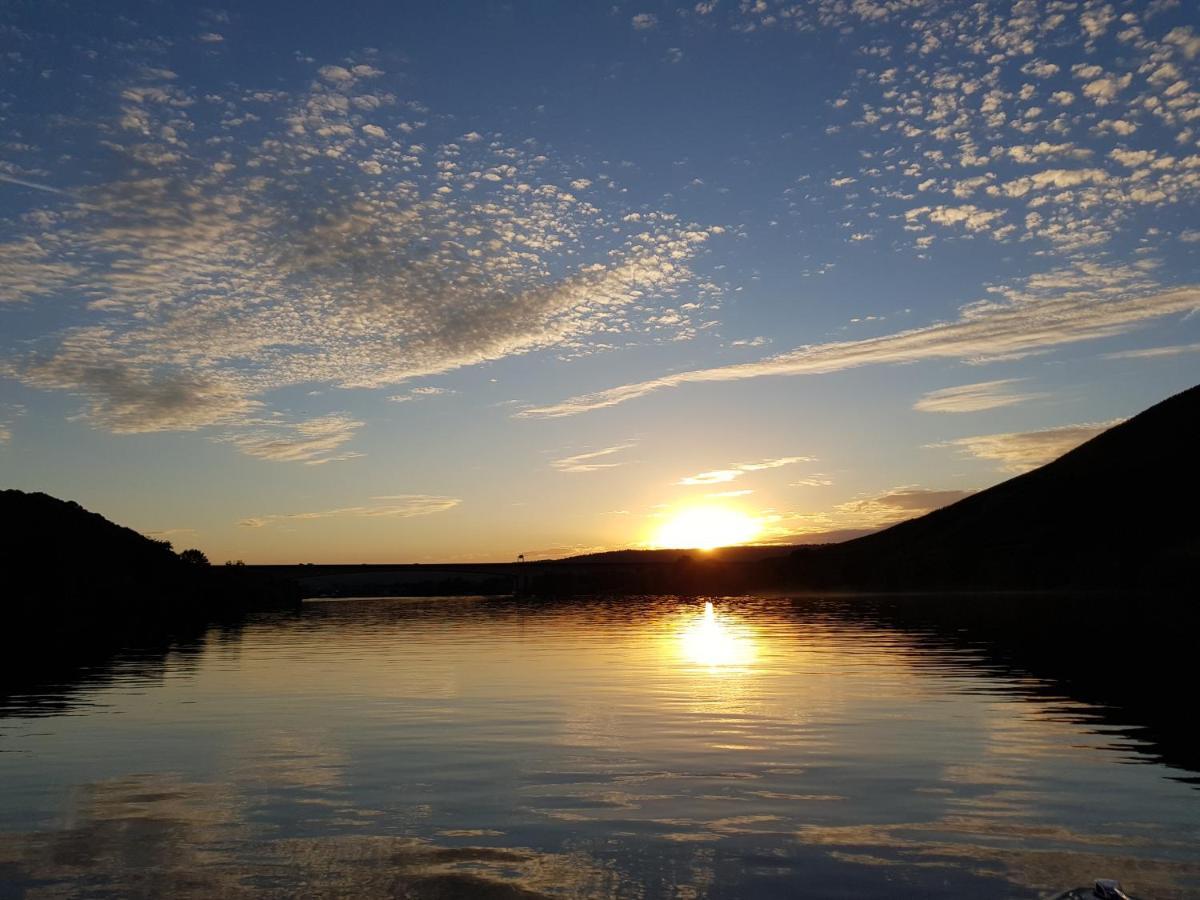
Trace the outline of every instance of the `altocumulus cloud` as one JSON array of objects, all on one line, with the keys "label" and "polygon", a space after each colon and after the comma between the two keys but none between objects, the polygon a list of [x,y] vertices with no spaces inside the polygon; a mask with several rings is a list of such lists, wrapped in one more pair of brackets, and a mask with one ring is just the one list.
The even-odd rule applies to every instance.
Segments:
[{"label": "altocumulus cloud", "polygon": [[313,512],[268,515],[246,518],[238,523],[243,526],[257,528],[276,524],[324,519],[361,518],[406,518],[423,516],[449,511],[461,503],[460,499],[448,497],[418,494],[403,494],[375,497],[371,498],[372,504]]},{"label": "altocumulus cloud", "polygon": [[[317,461],[340,446],[351,429],[330,419],[293,427],[293,436],[262,434],[262,395],[289,385],[314,383],[367,390],[548,347],[580,348],[587,337],[605,333],[688,334],[698,318],[707,286],[696,283],[689,264],[719,228],[686,224],[670,213],[647,210],[632,218],[601,209],[586,195],[593,178],[528,143],[426,137],[428,110],[395,94],[383,72],[366,62],[317,67],[307,88],[297,92],[244,89],[224,97],[200,96],[172,71],[150,67],[114,87],[121,108],[94,127],[123,165],[124,176],[53,198],[0,239],[0,300],[71,305],[75,323],[1,363],[28,385],[77,394],[94,424],[118,432],[186,430],[216,425],[250,430],[234,443],[244,452],[266,459]],[[689,303],[676,302],[683,285],[690,285]],[[219,103],[220,116],[204,113],[205,104]]]}]

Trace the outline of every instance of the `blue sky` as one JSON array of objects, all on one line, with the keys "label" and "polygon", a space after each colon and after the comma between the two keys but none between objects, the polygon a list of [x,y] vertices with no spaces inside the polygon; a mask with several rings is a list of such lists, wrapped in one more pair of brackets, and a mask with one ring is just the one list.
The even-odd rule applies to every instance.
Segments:
[{"label": "blue sky", "polygon": [[175,4],[0,4],[0,474],[5,485],[47,491],[218,558],[331,561],[500,558],[653,543],[662,523],[697,505],[729,509],[756,523],[756,540],[796,541],[880,526],[943,504],[1045,460],[1198,379],[1200,193],[1200,15],[1181,3],[958,3],[906,0],[686,4],[253,4],[227,9]]}]

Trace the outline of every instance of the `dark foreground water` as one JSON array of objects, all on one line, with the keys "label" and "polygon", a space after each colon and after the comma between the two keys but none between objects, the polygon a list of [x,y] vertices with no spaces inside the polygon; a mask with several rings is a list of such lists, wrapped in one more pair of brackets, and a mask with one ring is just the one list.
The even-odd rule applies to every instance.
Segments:
[{"label": "dark foreground water", "polygon": [[[310,602],[299,615],[266,616],[180,644],[127,651],[33,686],[7,686],[0,715],[0,896],[344,897],[1037,897],[1108,875],[1144,897],[1200,896],[1200,792],[1189,780],[1187,748],[1169,747],[1135,706],[1103,707],[1090,700],[1088,680],[1040,673],[1021,653],[958,628],[905,620],[864,600],[715,600],[639,599],[550,605],[479,599]],[[1063,647],[1067,672],[1093,667],[1094,650]],[[1191,685],[1174,685],[1174,705],[1177,719],[1195,714]]]}]

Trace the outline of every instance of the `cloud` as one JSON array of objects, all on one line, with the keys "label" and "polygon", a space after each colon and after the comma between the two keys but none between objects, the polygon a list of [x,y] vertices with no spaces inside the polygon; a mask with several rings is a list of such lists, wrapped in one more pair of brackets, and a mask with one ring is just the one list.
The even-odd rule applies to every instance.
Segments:
[{"label": "cloud", "polygon": [[749,472],[771,469],[802,462],[813,462],[813,457],[794,456],[763,460],[758,462],[748,463],[736,463],[725,469],[713,470],[682,478],[677,484],[684,485],[708,485],[729,482]]},{"label": "cloud", "polygon": [[1182,345],[1171,345],[1114,352],[1105,355],[1104,359],[1132,359],[1168,357],[1200,352],[1200,342]]},{"label": "cloud", "polygon": [[416,387],[404,394],[389,396],[388,400],[399,403],[409,402],[424,397],[428,397],[449,395],[457,393],[454,389],[431,386]]},{"label": "cloud", "polygon": [[38,388],[64,390],[84,397],[88,405],[88,418],[116,433],[135,433],[168,430],[186,431],[237,420],[256,410],[259,404],[244,396],[237,385],[215,373],[166,371],[151,364],[141,364],[124,359],[114,348],[115,336],[103,329],[81,329],[69,336],[52,358],[31,360],[19,374],[25,383]]},{"label": "cloud", "polygon": [[550,466],[559,471],[571,473],[588,473],[618,467],[628,461],[596,461],[635,447],[637,442],[626,442],[601,449],[586,452],[551,461]]},{"label": "cloud", "polygon": [[868,339],[809,345],[755,362],[681,372],[574,397],[559,403],[518,411],[517,418],[537,418],[567,416],[613,406],[661,390],[687,384],[734,381],[771,376],[826,374],[869,365],[909,363],[934,359],[982,360],[1020,357],[1075,343],[1121,335],[1159,317],[1187,314],[1200,307],[1200,285],[1163,289],[1143,278],[1145,273],[1094,266],[1047,272],[1027,281],[1024,287],[997,291],[1001,298],[963,306],[957,319]]},{"label": "cloud", "polygon": [[344,85],[354,82],[354,75],[344,67],[336,65],[325,65],[320,68],[318,74],[327,81],[337,84]]},{"label": "cloud", "polygon": [[823,473],[814,473],[791,483],[790,486],[803,487],[832,486],[834,482],[831,476]]},{"label": "cloud", "polygon": [[185,535],[193,535],[198,533],[197,529],[191,528],[173,528],[155,531],[148,531],[142,532],[145,536],[161,540],[168,540],[174,537]]},{"label": "cloud", "polygon": [[908,210],[905,215],[909,221],[915,221],[921,216],[928,216],[929,221],[941,225],[962,225],[968,232],[976,232],[984,230],[993,222],[1004,215],[1004,210],[984,210],[972,204],[966,204],[956,207],[946,206],[930,207],[926,206]]},{"label": "cloud", "polygon": [[11,303],[22,303],[52,291],[66,289],[80,276],[82,269],[75,263],[59,256],[60,247],[52,235],[40,235],[20,238],[0,244],[0,304]]},{"label": "cloud", "polygon": [[953,448],[976,458],[1000,463],[1003,471],[1018,473],[1032,469],[1050,462],[1122,421],[1117,419],[1106,422],[1069,425],[1026,432],[988,434],[961,438],[930,445],[936,447]]},{"label": "cloud", "polygon": [[832,520],[838,528],[877,528],[920,515],[956,502],[974,493],[968,490],[934,490],[915,487],[901,487],[877,496],[856,499],[836,506],[832,514]]},{"label": "cloud", "polygon": [[704,472],[681,479],[677,484],[684,485],[707,485],[730,482],[744,473],[737,469],[722,469]]},{"label": "cloud", "polygon": [[658,23],[658,19],[656,15],[649,13],[640,13],[633,16],[631,21],[632,25],[635,30],[647,30],[655,28]]},{"label": "cloud", "polygon": [[261,459],[279,462],[302,462],[308,465],[316,465],[353,458],[362,455],[357,453],[337,452],[345,443],[351,440],[364,423],[341,414],[333,414],[292,424],[269,422],[251,432],[233,435],[224,439],[235,446],[244,454]]},{"label": "cloud", "polygon": [[847,540],[926,513],[958,501],[970,495],[973,491],[954,489],[930,489],[914,486],[901,486],[879,494],[861,496],[840,504],[825,512],[784,514],[774,517],[769,531],[775,539],[810,539],[820,534],[820,542]]},{"label": "cloud", "polygon": [[1108,76],[1089,82],[1083,86],[1082,91],[1084,95],[1090,98],[1099,106],[1104,106],[1114,101],[1120,92],[1131,84],[1132,74],[1127,73],[1123,76]]},{"label": "cloud", "polygon": [[2,173],[0,173],[0,182],[8,183],[30,188],[45,192],[67,196],[72,195],[68,192],[52,186]]},{"label": "cloud", "polygon": [[240,520],[239,525],[256,528],[283,523],[333,518],[406,518],[424,516],[451,510],[460,504],[461,500],[449,497],[417,494],[403,494],[370,498],[375,501],[384,501],[362,506],[349,507],[315,512],[264,515]]},{"label": "cloud", "polygon": [[[695,225],[664,211],[642,210],[635,221],[579,199],[569,185],[595,179],[530,142],[486,142],[475,132],[447,142],[415,140],[424,122],[382,83],[384,74],[369,64],[321,65],[306,91],[247,91],[243,101],[228,100],[226,117],[242,122],[252,113],[257,140],[245,140],[236,126],[193,114],[196,102],[184,80],[150,69],[122,89],[122,108],[113,121],[100,121],[118,176],[22,220],[27,232],[0,244],[0,300],[60,306],[79,298],[75,327],[48,334],[4,361],[5,369],[28,385],[79,395],[90,422],[113,431],[132,432],[260,425],[263,396],[284,387],[313,383],[349,389],[377,389],[467,366],[552,348],[578,353],[598,334],[642,334],[649,340],[687,338],[699,325],[709,288],[697,281],[689,265],[720,228]],[[260,452],[252,431],[244,447]]]},{"label": "cloud", "polygon": [[[1198,39],[1192,31],[1148,25],[1153,9],[1126,5],[1117,22],[1110,4],[1086,3],[1072,29],[1065,9],[1017,3],[1009,15],[980,14],[985,7],[954,3],[820,0],[802,4],[780,0],[755,0],[738,4],[732,27],[742,33],[771,29],[839,37],[859,34],[857,75],[832,101],[825,133],[857,131],[858,171],[836,170],[837,181],[854,179],[865,203],[841,204],[847,234],[869,234],[923,251],[932,243],[928,231],[940,226],[959,237],[988,235],[999,241],[1035,241],[1029,252],[1101,246],[1135,229],[1140,205],[1174,206],[1187,216],[1200,194],[1200,180],[1174,166],[1131,173],[1109,163],[1106,151],[1138,134],[1144,151],[1170,138],[1156,128],[1141,128],[1150,119],[1175,131],[1175,142],[1188,147],[1195,141],[1191,125],[1200,115],[1200,93],[1195,88]],[[1039,160],[1024,137],[1044,149],[1060,146],[1059,167],[1032,177],[1011,177],[1000,167],[1010,159],[1029,165]],[[921,57],[920,65],[896,65],[895,49]],[[1119,52],[1097,55],[1098,39],[1119,41]],[[982,186],[990,206],[949,202],[975,196]],[[1067,166],[1086,157],[1105,161],[1085,167]],[[964,179],[947,174],[955,168],[967,170]],[[875,26],[888,21],[887,36]],[[1162,244],[1160,235],[1145,243]]]},{"label": "cloud", "polygon": [[914,410],[926,412],[944,412],[957,413],[972,412],[1015,405],[1043,395],[1011,392],[1010,388],[1025,379],[1003,379],[940,389],[925,393],[913,406]]}]

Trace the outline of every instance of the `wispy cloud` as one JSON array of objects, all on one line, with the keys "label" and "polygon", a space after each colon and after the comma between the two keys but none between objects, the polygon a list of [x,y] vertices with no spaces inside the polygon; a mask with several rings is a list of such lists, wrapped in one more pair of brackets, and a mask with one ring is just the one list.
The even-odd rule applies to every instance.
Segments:
[{"label": "wispy cloud", "polygon": [[972,412],[1016,405],[1044,395],[1033,393],[1020,393],[1012,390],[1013,386],[1021,383],[1025,379],[1004,379],[939,389],[926,393],[912,406],[916,411],[931,412],[956,413]]},{"label": "wispy cloud", "polygon": [[447,395],[457,393],[452,389],[430,386],[423,386],[421,387],[416,387],[405,393],[388,397],[388,400],[398,403],[410,402],[422,398]]},{"label": "wispy cloud", "polygon": [[349,507],[313,512],[263,515],[240,520],[239,525],[256,528],[282,523],[334,518],[407,518],[435,514],[453,509],[461,503],[460,499],[441,496],[414,494],[402,494],[370,498],[376,502],[368,505]]},{"label": "wispy cloud", "polygon": [[156,531],[149,531],[141,532],[146,536],[157,539],[168,539],[179,536],[196,534],[197,530],[193,528],[174,528]]},{"label": "wispy cloud", "polygon": [[813,513],[782,513],[769,517],[768,531],[772,538],[780,540],[810,540],[817,535],[822,542],[830,540],[846,540],[915,517],[956,502],[971,495],[972,491],[957,489],[930,489],[917,486],[900,486],[878,494],[863,495],[837,505],[830,510]]},{"label": "wispy cloud", "polygon": [[589,451],[558,459],[552,460],[550,464],[552,468],[562,472],[575,473],[588,473],[617,467],[626,464],[628,460],[614,461],[607,459],[613,455],[635,447],[637,442],[626,442],[601,449]]},{"label": "wispy cloud", "polygon": [[1200,342],[1182,345],[1172,345],[1115,352],[1106,354],[1105,359],[1138,359],[1167,357],[1200,352]]},{"label": "wispy cloud", "polygon": [[1020,473],[1050,462],[1122,421],[1118,419],[1106,422],[1077,424],[1024,432],[1000,433],[965,437],[930,445],[955,449],[974,457],[1000,463],[1002,470],[1014,473]]},{"label": "wispy cloud", "polygon": [[757,471],[776,468],[802,462],[811,462],[814,458],[801,456],[793,456],[770,459],[749,463],[735,463],[727,468],[702,472],[695,475],[684,477],[677,483],[681,485],[708,485],[729,482],[747,473]]},{"label": "wispy cloud", "polygon": [[235,434],[223,439],[234,445],[244,454],[261,459],[279,462],[302,462],[308,465],[317,465],[357,457],[359,453],[338,452],[343,445],[351,440],[364,423],[341,414],[333,414],[295,423],[269,422],[247,433]]},{"label": "wispy cloud", "polygon": [[70,192],[48,185],[41,183],[0,173],[0,182],[3,182],[51,193],[67,196],[71,196]]},{"label": "wispy cloud", "polygon": [[835,507],[832,518],[838,528],[868,528],[879,527],[929,512],[956,502],[970,495],[972,490],[935,490],[916,487],[901,487],[880,495],[852,500]]},{"label": "wispy cloud", "polygon": [[[524,418],[567,416],[613,406],[661,390],[686,384],[733,381],[772,376],[824,374],[870,365],[909,363],[933,359],[980,361],[1017,358],[1078,342],[1107,338],[1126,333],[1153,319],[1189,313],[1200,307],[1200,286],[1146,292],[1136,273],[1126,272],[1125,289],[1143,288],[1134,296],[1112,298],[1110,289],[1096,284],[1097,269],[1087,272],[1063,270],[1043,277],[1022,290],[1004,291],[1004,299],[984,301],[965,306],[956,320],[867,339],[806,346],[756,362],[682,372],[574,397],[556,404],[522,410],[515,415]],[[1056,287],[1057,296],[1045,296]]]},{"label": "wispy cloud", "polygon": [[830,486],[834,484],[832,477],[823,473],[813,473],[794,482],[789,486],[805,487],[824,486]]}]

